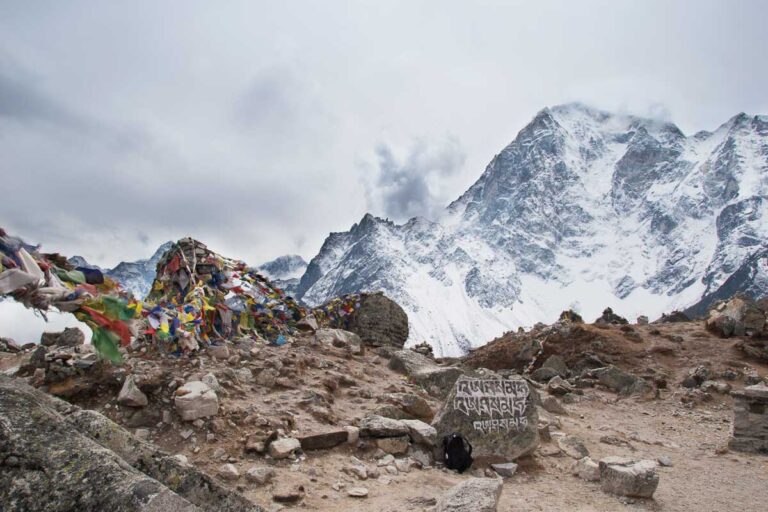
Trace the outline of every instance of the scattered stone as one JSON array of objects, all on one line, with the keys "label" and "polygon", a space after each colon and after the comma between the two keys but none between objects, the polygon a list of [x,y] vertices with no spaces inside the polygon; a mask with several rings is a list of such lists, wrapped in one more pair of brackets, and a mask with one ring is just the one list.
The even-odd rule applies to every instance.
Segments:
[{"label": "scattered stone", "polygon": [[315,338],[318,343],[334,346],[338,348],[345,348],[354,354],[361,354],[363,342],[359,336],[353,332],[337,329],[321,328],[315,332]]},{"label": "scattered stone", "polygon": [[218,414],[218,398],[215,392],[207,385],[199,381],[193,381],[185,384],[176,390],[174,402],[178,413],[184,421],[192,421],[196,419],[212,416]]},{"label": "scattered stone", "polygon": [[600,481],[600,469],[598,463],[594,462],[590,457],[586,456],[574,462],[571,470],[573,475],[588,481]]},{"label": "scattered stone", "polygon": [[651,391],[651,386],[643,379],[619,369],[614,366],[599,368],[591,371],[595,378],[603,385],[623,395],[639,394],[643,394]]},{"label": "scattered stone", "polygon": [[269,445],[269,455],[276,459],[283,459],[289,457],[297,450],[301,448],[301,444],[298,439],[286,437],[288,438],[283,438],[272,441]]},{"label": "scattered stone", "polygon": [[131,407],[143,407],[149,404],[147,397],[138,387],[135,383],[133,375],[126,376],[126,378],[117,399],[119,404]]},{"label": "scattered stone", "polygon": [[233,481],[239,479],[240,475],[237,467],[232,464],[227,463],[219,467],[217,474],[221,479],[229,481]]},{"label": "scattered stone", "polygon": [[361,480],[366,480],[368,477],[368,471],[365,465],[360,461],[353,457],[353,464],[346,466],[342,468],[342,472],[355,476]]},{"label": "scattered stone", "polygon": [[619,457],[607,457],[600,460],[599,464],[601,485],[603,491],[629,497],[650,498],[658,486],[659,478],[656,472],[656,462],[652,460],[635,460]]},{"label": "scattered stone", "polygon": [[409,473],[411,469],[417,465],[415,461],[410,458],[406,457],[401,459],[396,459],[394,463],[396,468],[398,472],[405,473]]},{"label": "scattered stone", "polygon": [[140,428],[136,430],[134,434],[136,438],[146,442],[149,438],[150,432],[148,429],[144,428]]},{"label": "scattered stone", "polygon": [[553,370],[562,378],[566,378],[568,375],[568,369],[565,361],[563,357],[559,355],[552,355],[548,357],[542,365],[542,368],[549,368]]},{"label": "scattered stone", "polygon": [[554,377],[559,375],[555,369],[551,368],[542,367],[535,370],[531,373],[531,378],[538,382],[547,382]]},{"label": "scattered stone", "polygon": [[554,444],[545,444],[540,446],[539,447],[539,454],[545,457],[556,456],[560,454],[561,452],[560,448]]},{"label": "scattered stone", "polygon": [[202,377],[201,381],[207,385],[215,392],[219,392],[221,388],[218,381],[216,377],[213,373],[208,373]]},{"label": "scattered stone", "polygon": [[351,497],[358,498],[366,498],[369,492],[367,488],[363,487],[355,487],[347,489],[347,495]]},{"label": "scattered stone", "polygon": [[280,375],[279,371],[273,368],[266,368],[260,372],[256,378],[256,384],[269,388],[275,387],[276,381]]},{"label": "scattered stone", "polygon": [[293,503],[299,501],[304,497],[305,491],[304,487],[300,484],[295,486],[286,486],[278,487],[272,494],[272,499],[277,502],[284,503]]},{"label": "scattered stone", "polygon": [[274,469],[270,467],[252,467],[247,470],[245,476],[248,481],[260,485],[265,485],[274,477],[276,473]]},{"label": "scattered stone", "polygon": [[405,424],[408,429],[409,434],[414,443],[420,444],[429,447],[434,447],[437,443],[437,432],[435,428],[430,425],[419,420],[401,420],[402,423]]},{"label": "scattered stone", "polygon": [[207,352],[209,356],[215,359],[223,360],[227,360],[230,356],[230,352],[228,346],[225,344],[218,345],[212,345],[207,348]]},{"label": "scattered stone", "polygon": [[471,478],[455,486],[444,493],[437,503],[436,512],[496,512],[502,488],[503,482],[502,478]]},{"label": "scattered stone", "polygon": [[661,466],[665,467],[669,467],[673,466],[672,460],[667,456],[660,456],[657,460],[658,464]]},{"label": "scattered stone", "polygon": [[573,391],[573,386],[565,380],[558,375],[549,380],[547,387],[547,391],[551,394],[557,396],[562,396]]},{"label": "scattered stone", "polygon": [[360,435],[366,437],[397,437],[409,434],[409,429],[403,421],[393,419],[375,415],[364,417],[364,419],[359,423]]},{"label": "scattered stone", "polygon": [[507,463],[491,464],[491,467],[499,476],[507,478],[513,476],[516,472],[518,468],[518,464],[511,462]]},{"label": "scattered stone", "polygon": [[580,438],[570,435],[557,437],[557,445],[565,454],[574,459],[581,459],[589,455],[589,452]]},{"label": "scattered stone", "polygon": [[549,412],[553,414],[562,415],[567,415],[567,411],[561,403],[553,396],[548,396],[542,400],[542,408]]}]

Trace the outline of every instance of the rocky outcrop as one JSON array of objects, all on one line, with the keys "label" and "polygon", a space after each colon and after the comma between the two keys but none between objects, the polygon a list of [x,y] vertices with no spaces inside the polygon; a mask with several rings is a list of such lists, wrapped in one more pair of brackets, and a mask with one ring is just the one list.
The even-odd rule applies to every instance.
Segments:
[{"label": "rocky outcrop", "polygon": [[390,369],[406,375],[415,383],[420,385],[431,395],[443,399],[449,392],[451,387],[464,372],[460,368],[452,366],[442,366],[437,364],[431,359],[421,354],[411,350],[401,350],[392,354],[388,365]]},{"label": "rocky outcrop", "polygon": [[77,327],[65,328],[64,331],[58,332],[46,332],[42,333],[40,342],[44,346],[74,347],[79,345],[83,345],[85,341],[84,333]]},{"label": "rocky outcrop", "polygon": [[41,511],[49,512],[114,510],[119,511],[165,512],[215,510],[235,512],[259,512],[263,510],[240,495],[224,488],[195,468],[139,440],[100,414],[80,409],[34,389],[20,381],[0,374],[0,502],[4,511],[12,512]]},{"label": "rocky outcrop", "polygon": [[706,320],[706,328],[716,334],[723,337],[752,335],[765,333],[766,324],[766,312],[750,297],[743,295],[736,295],[726,302],[719,302],[711,309]]}]

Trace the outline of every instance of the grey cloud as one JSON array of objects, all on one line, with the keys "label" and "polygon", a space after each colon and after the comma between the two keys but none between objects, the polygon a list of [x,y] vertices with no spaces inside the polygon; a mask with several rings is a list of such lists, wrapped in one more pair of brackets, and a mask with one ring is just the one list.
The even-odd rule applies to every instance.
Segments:
[{"label": "grey cloud", "polygon": [[446,199],[439,189],[440,180],[453,176],[462,170],[466,157],[457,140],[450,138],[441,143],[430,145],[423,141],[418,141],[411,146],[406,157],[400,160],[395,156],[391,147],[381,143],[376,149],[378,172],[375,184],[368,187],[368,196],[372,209],[380,208],[387,217],[400,221],[413,217],[434,218],[445,205]]}]

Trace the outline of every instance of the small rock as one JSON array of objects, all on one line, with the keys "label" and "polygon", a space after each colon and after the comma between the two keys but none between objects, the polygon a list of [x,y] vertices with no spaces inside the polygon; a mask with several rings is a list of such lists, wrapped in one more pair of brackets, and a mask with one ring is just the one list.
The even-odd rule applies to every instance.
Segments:
[{"label": "small rock", "polygon": [[230,355],[228,346],[225,343],[220,345],[212,345],[207,348],[208,355],[215,359],[225,360],[229,358]]},{"label": "small rock", "polygon": [[360,430],[358,427],[349,425],[351,426],[345,426],[344,429],[347,433],[347,444],[355,444],[358,442],[360,435]]},{"label": "small rock", "polygon": [[149,438],[150,432],[148,429],[144,428],[140,428],[135,430],[135,437],[143,441],[147,441]]},{"label": "small rock", "polygon": [[347,490],[348,496],[356,498],[366,498],[368,495],[368,489],[364,487],[354,487]]},{"label": "small rock", "polygon": [[131,407],[143,407],[149,404],[147,397],[138,387],[135,383],[133,375],[128,375],[125,380],[117,399],[119,404]]},{"label": "small rock", "polygon": [[429,447],[435,447],[437,440],[437,433],[435,428],[430,425],[419,420],[401,420],[401,422],[407,426],[409,434],[414,443],[417,443]]},{"label": "small rock", "polygon": [[589,453],[582,440],[575,436],[568,435],[557,438],[558,447],[567,455],[575,459],[581,459],[589,455]]},{"label": "small rock", "polygon": [[255,483],[260,485],[264,485],[270,481],[274,477],[276,473],[274,469],[270,467],[252,467],[245,473],[246,479],[250,482]]},{"label": "small rock", "polygon": [[409,434],[409,429],[403,421],[387,418],[380,416],[373,415],[365,418],[359,423],[360,433],[361,436],[370,437],[397,437]]},{"label": "small rock", "polygon": [[216,377],[213,373],[208,373],[202,377],[201,381],[210,387],[214,392],[219,392],[221,388],[218,381]]},{"label": "small rock", "polygon": [[239,479],[240,475],[237,467],[232,464],[228,464],[221,465],[218,470],[217,475],[224,480],[233,481]]},{"label": "small rock", "polygon": [[269,446],[269,455],[276,459],[281,459],[289,457],[297,450],[301,448],[301,444],[299,440],[294,438],[283,438],[273,441]]},{"label": "small rock", "polygon": [[667,456],[660,456],[657,460],[660,466],[669,467],[673,466],[672,459]]},{"label": "small rock", "polygon": [[511,462],[507,463],[491,464],[491,468],[501,477],[509,477],[513,476],[516,472],[518,468],[518,464]]},{"label": "small rock", "polygon": [[302,485],[292,486],[280,487],[273,492],[272,497],[274,501],[281,502],[290,503],[298,501],[303,498],[305,491]]},{"label": "small rock", "polygon": [[542,407],[547,411],[553,414],[562,415],[567,415],[567,411],[561,403],[553,396],[548,396],[542,400]]}]

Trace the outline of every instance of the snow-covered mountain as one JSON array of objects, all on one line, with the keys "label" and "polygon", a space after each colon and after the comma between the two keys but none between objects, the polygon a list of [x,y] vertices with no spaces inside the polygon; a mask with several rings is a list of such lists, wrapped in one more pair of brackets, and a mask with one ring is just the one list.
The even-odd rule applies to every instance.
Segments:
[{"label": "snow-covered mountain", "polygon": [[300,255],[284,255],[258,266],[259,271],[272,281],[278,287],[282,289],[289,295],[293,295],[301,277],[304,273],[308,264]]},{"label": "snow-covered mountain", "polygon": [[296,294],[311,306],[347,292],[381,289],[406,309],[411,327],[410,344],[427,339],[440,355],[457,355],[482,344],[505,331],[540,321],[553,322],[562,309],[571,307],[592,320],[607,306],[628,317],[644,314],[654,317],[665,311],[680,309],[708,300],[731,289],[768,294],[768,116],[736,115],[714,131],[685,136],[674,124],[627,115],[607,113],[577,103],[542,109],[508,146],[492,159],[482,176],[434,222],[418,217],[400,225],[368,215],[344,233],[332,233],[306,269]]},{"label": "snow-covered mountain", "polygon": [[[173,246],[173,242],[169,241],[160,246],[149,259],[143,259],[132,262],[122,262],[112,269],[102,269],[106,275],[121,284],[123,288],[131,292],[135,296],[139,298],[144,298],[149,292],[156,273],[156,267],[163,254]],[[100,268],[90,264],[81,256],[72,256],[67,260],[72,264],[76,266],[88,268]]]}]

